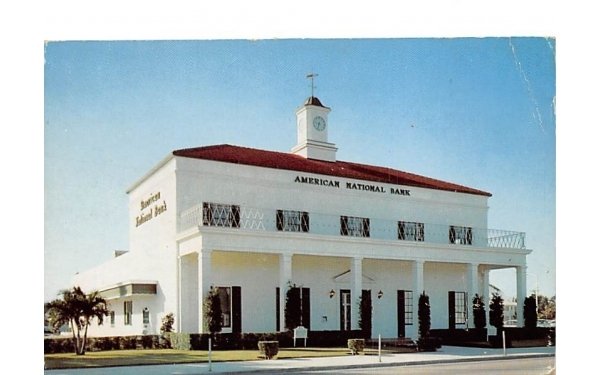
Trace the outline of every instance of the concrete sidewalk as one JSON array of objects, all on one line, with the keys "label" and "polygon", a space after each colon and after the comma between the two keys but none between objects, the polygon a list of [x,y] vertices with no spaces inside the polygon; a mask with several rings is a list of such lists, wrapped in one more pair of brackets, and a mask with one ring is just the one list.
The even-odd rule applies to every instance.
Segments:
[{"label": "concrete sidewalk", "polygon": [[385,366],[425,364],[430,363],[443,363],[486,360],[551,356],[555,356],[555,347],[517,348],[507,349],[505,357],[503,349],[473,348],[444,346],[436,352],[428,353],[416,353],[382,354],[380,363],[378,355],[366,355],[335,357],[303,358],[275,360],[266,360],[212,363],[210,369],[208,363],[160,365],[130,366],[98,368],[45,370],[46,375],[73,375],[80,374],[91,375],[112,373],[121,375],[159,375],[170,374],[174,375],[220,373],[246,373],[256,371],[271,371],[275,373],[280,373],[288,371],[359,368]]}]

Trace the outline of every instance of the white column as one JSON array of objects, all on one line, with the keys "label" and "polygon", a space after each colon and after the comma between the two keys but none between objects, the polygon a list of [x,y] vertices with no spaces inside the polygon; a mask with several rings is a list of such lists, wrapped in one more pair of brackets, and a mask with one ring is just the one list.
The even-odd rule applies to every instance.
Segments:
[{"label": "white column", "polygon": [[527,292],[526,283],[526,274],[527,266],[520,266],[516,268],[516,279],[517,289],[516,293],[517,303],[517,309],[516,313],[517,317],[517,327],[524,327],[524,313],[523,315],[524,300],[526,297],[526,290]]},{"label": "white column", "polygon": [[359,302],[362,295],[362,257],[353,257],[352,260],[351,274],[352,278],[351,287],[351,299],[353,303],[351,307],[351,329],[355,330],[359,330]]},{"label": "white column", "polygon": [[182,260],[181,255],[178,255],[177,260],[177,315],[175,320],[177,328],[176,327],[177,332],[182,332]]},{"label": "white column", "polygon": [[489,284],[489,269],[484,269],[482,272],[483,285],[482,289],[483,299],[485,307],[486,313],[486,328],[490,327],[489,326],[489,305],[490,301]]},{"label": "white column", "polygon": [[280,325],[280,330],[281,332],[285,331],[285,307],[286,293],[288,288],[288,284],[292,281],[292,254],[280,254],[279,257],[279,303],[280,309],[279,313]]},{"label": "white column", "polygon": [[212,280],[211,275],[211,264],[212,250],[202,249],[198,254],[198,310],[199,314],[198,323],[198,332],[202,333],[205,331],[204,326],[204,302],[210,290]]},{"label": "white column", "polygon": [[475,328],[474,319],[472,305],[472,301],[476,294],[480,294],[479,290],[478,275],[478,264],[474,263],[467,264],[468,288],[467,313],[469,317],[468,328]]},{"label": "white column", "polygon": [[417,260],[412,262],[412,278],[413,300],[413,316],[412,333],[407,330],[406,334],[416,340],[418,337],[418,304],[420,295],[424,292],[424,261],[420,260]]}]

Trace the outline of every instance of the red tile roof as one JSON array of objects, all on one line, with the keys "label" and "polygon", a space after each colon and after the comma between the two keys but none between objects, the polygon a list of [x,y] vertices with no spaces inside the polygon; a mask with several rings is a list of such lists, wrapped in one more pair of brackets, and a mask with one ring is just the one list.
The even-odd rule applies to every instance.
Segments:
[{"label": "red tile roof", "polygon": [[294,171],[376,182],[425,188],[487,196],[492,196],[487,192],[452,183],[434,179],[389,168],[342,161],[330,162],[311,159],[307,159],[301,156],[288,153],[269,151],[224,144],[177,150],[173,151],[173,155],[177,156],[261,167]]}]

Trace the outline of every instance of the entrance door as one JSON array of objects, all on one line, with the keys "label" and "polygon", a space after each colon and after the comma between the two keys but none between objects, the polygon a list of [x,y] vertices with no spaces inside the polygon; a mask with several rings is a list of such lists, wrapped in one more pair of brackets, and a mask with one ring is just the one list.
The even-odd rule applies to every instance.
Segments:
[{"label": "entrance door", "polygon": [[449,329],[452,330],[456,328],[456,318],[455,311],[456,313],[455,304],[455,292],[453,291],[449,291],[448,294],[448,309],[449,325]]},{"label": "entrance door", "polygon": [[351,294],[350,290],[340,290],[340,330],[347,331],[351,330]]},{"label": "entrance door", "polygon": [[467,296],[467,292],[455,291],[448,291],[448,307],[449,325],[449,329],[456,329],[457,325],[459,326],[463,326],[467,324],[468,317]]},{"label": "entrance door", "polygon": [[413,324],[413,298],[412,291],[408,290],[397,290],[397,310],[398,332],[398,337],[406,337],[406,326],[409,326]]},{"label": "entrance door", "polygon": [[405,294],[404,290],[397,290],[397,310],[398,332],[398,337],[406,337],[406,329],[405,312],[406,308],[405,299]]}]

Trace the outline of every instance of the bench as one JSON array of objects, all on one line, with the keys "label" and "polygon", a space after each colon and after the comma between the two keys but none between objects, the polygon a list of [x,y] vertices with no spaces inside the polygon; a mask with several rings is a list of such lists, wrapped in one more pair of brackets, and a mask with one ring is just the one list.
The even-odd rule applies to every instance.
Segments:
[{"label": "bench", "polygon": [[308,330],[305,327],[301,326],[297,326],[293,331],[294,335],[293,340],[294,338],[294,347],[296,347],[296,340],[299,339],[304,339],[304,346],[306,347],[307,338],[308,334]]}]

